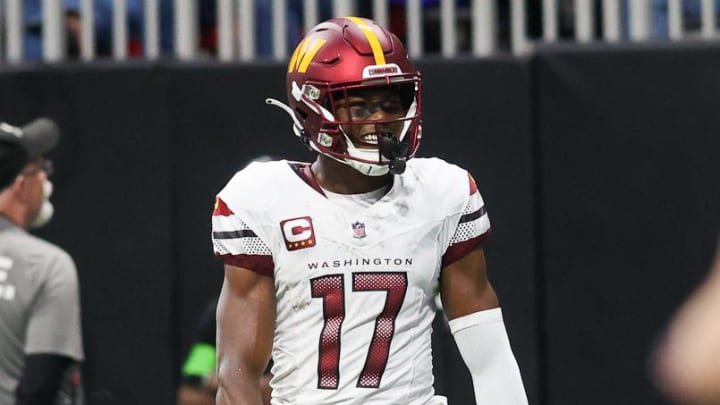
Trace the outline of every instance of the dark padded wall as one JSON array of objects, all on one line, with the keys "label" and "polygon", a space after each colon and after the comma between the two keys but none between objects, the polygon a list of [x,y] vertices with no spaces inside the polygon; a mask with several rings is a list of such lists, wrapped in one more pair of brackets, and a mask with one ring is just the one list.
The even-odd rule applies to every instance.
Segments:
[{"label": "dark padded wall", "polygon": [[720,47],[689,45],[683,47],[569,48],[542,50],[536,60],[538,152],[540,167],[542,257],[540,273],[544,275],[545,335],[544,341],[547,405],[664,404],[648,379],[648,360],[651,349],[670,313],[707,270],[720,226],[720,158],[720,117],[716,95],[720,94]]},{"label": "dark padded wall", "polygon": [[88,404],[167,404],[171,402],[174,381],[171,370],[174,353],[171,296],[173,280],[170,264],[169,248],[172,241],[169,192],[169,152],[164,110],[165,91],[154,69],[97,65],[91,68],[78,66],[0,73],[0,108],[2,119],[14,123],[23,123],[40,114],[55,118],[63,130],[63,141],[51,155],[56,164],[54,203],[56,207],[56,217],[40,234],[64,247],[75,259],[80,277],[86,357],[85,372]]},{"label": "dark padded wall", "polygon": [[[529,64],[522,60],[508,59],[422,62],[419,67],[424,77],[423,124],[423,139],[419,156],[438,156],[466,168],[475,178],[486,203],[492,226],[492,234],[485,246],[489,276],[499,296],[513,348],[522,370],[530,399],[538,398],[537,328],[535,308],[533,192],[530,87],[530,75]],[[441,340],[435,342],[436,355],[445,354],[437,359],[438,390],[448,395],[451,404],[468,404],[474,402],[469,374],[464,367],[456,367],[458,356],[454,342],[447,331],[437,326]]]},{"label": "dark padded wall", "polygon": [[[486,245],[490,277],[501,299],[508,328],[532,403],[550,405],[663,403],[647,378],[647,360],[654,340],[672,311],[706,271],[719,227],[720,141],[716,97],[720,92],[720,48],[691,45],[674,48],[543,48],[532,60],[504,59],[425,61],[419,65],[425,77],[424,136],[419,156],[439,156],[467,168],[477,179],[490,213],[494,233]],[[64,131],[64,141],[54,153],[57,218],[39,234],[67,249],[77,261],[82,287],[88,404],[172,404],[182,354],[192,339],[196,322],[207,301],[216,295],[222,280],[222,265],[211,255],[209,219],[215,193],[250,159],[264,154],[307,161],[313,157],[292,134],[286,113],[263,104],[264,97],[285,98],[283,65],[194,64],[164,63],[114,65],[90,64],[5,68],[0,72],[0,119],[19,124],[39,114],[55,118]],[[438,388],[456,405],[471,403],[470,379],[440,318],[435,343]]]}]

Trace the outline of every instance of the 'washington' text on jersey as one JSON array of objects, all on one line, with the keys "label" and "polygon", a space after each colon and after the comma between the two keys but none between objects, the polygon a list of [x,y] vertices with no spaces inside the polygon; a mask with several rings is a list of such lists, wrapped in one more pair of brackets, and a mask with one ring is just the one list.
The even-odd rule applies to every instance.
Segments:
[{"label": "'washington' text on jersey", "polygon": [[412,266],[413,262],[413,258],[348,258],[350,259],[314,262],[307,263],[307,267],[312,270],[321,269],[360,266]]}]

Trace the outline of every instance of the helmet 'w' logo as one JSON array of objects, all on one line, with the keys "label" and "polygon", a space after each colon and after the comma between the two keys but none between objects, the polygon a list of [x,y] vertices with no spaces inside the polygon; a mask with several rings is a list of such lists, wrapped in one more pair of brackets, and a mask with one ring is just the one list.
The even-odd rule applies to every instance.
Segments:
[{"label": "helmet 'w' logo", "polygon": [[300,42],[291,57],[288,67],[288,72],[290,73],[296,71],[299,73],[306,73],[310,63],[323,45],[327,42],[325,39],[315,38],[314,39],[306,38]]}]

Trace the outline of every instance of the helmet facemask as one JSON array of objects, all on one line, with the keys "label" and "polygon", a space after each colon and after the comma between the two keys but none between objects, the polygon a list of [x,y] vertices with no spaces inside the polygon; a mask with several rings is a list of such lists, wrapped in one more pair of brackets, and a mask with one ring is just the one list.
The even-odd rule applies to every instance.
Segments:
[{"label": "helmet facemask", "polygon": [[[380,176],[388,173],[399,174],[404,171],[406,161],[416,154],[420,136],[419,90],[420,82],[415,78],[396,78],[388,77],[361,82],[330,87],[313,84],[323,95],[314,106],[313,110],[321,110],[318,115],[320,124],[315,137],[309,136],[309,141],[312,148],[323,154],[348,165],[368,176]],[[370,119],[380,110],[392,118],[380,119]],[[386,96],[368,100],[367,95],[382,94]],[[358,134],[362,129],[364,139],[357,139]]]}]

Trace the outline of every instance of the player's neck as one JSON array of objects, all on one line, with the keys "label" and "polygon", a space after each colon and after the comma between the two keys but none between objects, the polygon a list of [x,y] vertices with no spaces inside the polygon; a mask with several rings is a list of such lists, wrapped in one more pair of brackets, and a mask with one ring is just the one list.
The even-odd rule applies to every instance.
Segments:
[{"label": "player's neck", "polygon": [[317,160],[312,164],[311,168],[317,180],[321,187],[332,192],[340,194],[357,194],[369,192],[391,184],[393,180],[392,175],[376,176],[366,176],[349,166],[331,159],[319,154]]}]

